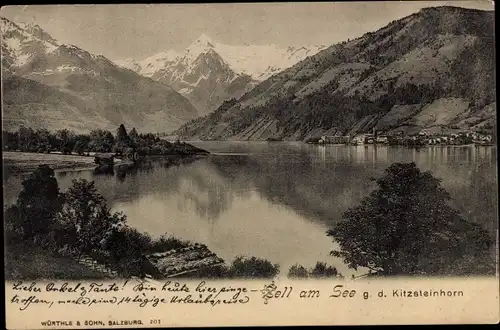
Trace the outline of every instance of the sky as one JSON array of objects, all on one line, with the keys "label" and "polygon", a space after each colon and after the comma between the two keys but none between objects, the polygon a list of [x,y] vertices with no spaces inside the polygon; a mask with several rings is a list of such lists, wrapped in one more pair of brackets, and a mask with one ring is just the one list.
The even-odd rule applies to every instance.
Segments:
[{"label": "sky", "polygon": [[165,4],[71,5],[31,5],[2,7],[0,15],[15,22],[36,23],[61,43],[73,44],[97,55],[103,55],[114,61],[127,58],[141,59],[171,49],[182,51],[201,35],[205,34],[217,42],[231,45],[254,44],[274,44],[284,47],[295,45],[322,44],[328,45],[358,37],[367,32],[374,31],[386,25],[393,20],[403,18],[425,7],[446,5],[489,10],[495,10],[491,0],[477,0],[475,1],[416,1],[301,3],[271,3]]}]

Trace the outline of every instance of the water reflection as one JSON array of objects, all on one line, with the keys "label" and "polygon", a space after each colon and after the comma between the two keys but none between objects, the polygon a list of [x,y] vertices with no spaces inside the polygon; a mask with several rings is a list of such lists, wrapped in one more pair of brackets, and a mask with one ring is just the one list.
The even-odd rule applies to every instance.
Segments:
[{"label": "water reflection", "polygon": [[[423,170],[430,170],[442,180],[442,184],[450,193],[453,205],[468,219],[481,223],[490,230],[496,230],[497,179],[496,174],[496,149],[492,147],[433,147],[417,149],[367,146],[317,146],[298,143],[258,143],[204,142],[197,145],[216,153],[232,153],[211,156],[197,161],[175,161],[171,159],[159,159],[143,162],[139,166],[109,175],[96,176],[91,171],[57,172],[56,176],[63,191],[70,187],[72,179],[79,178],[94,180],[98,189],[108,201],[109,206],[126,214],[131,225],[154,235],[160,235],[166,232],[182,238],[204,243],[226,260],[241,254],[262,257],[281,264],[284,273],[296,261],[310,267],[317,261],[327,261],[334,264],[345,274],[350,274],[346,267],[328,255],[335,246],[325,234],[326,230],[339,220],[345,210],[359,203],[375,186],[371,178],[380,176],[392,162],[413,161]],[[22,178],[15,176],[4,182],[5,201],[12,203],[19,191]]]},{"label": "water reflection", "polygon": [[182,212],[193,207],[200,218],[214,221],[218,219],[222,212],[226,211],[230,208],[235,195],[227,185],[224,178],[220,176],[217,172],[212,170],[209,166],[205,167],[194,166],[194,168],[190,175],[182,178],[178,187],[178,194],[184,197],[179,200],[178,206]]}]

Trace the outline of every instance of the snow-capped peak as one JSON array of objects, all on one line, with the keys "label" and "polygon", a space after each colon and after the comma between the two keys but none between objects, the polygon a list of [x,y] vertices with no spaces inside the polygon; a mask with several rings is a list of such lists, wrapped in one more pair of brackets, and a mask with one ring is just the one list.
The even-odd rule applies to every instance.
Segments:
[{"label": "snow-capped peak", "polygon": [[178,60],[182,55],[182,54],[174,50],[169,50],[167,51],[158,53],[142,60],[138,61],[130,57],[124,60],[119,60],[115,61],[116,64],[122,67],[129,69],[138,73],[144,76],[151,77],[155,73],[160,70],[164,68],[166,64],[174,62]]},{"label": "snow-capped peak", "polygon": [[30,34],[43,41],[51,43],[53,45],[58,45],[58,42],[48,33],[44,30],[38,25],[34,22],[30,23],[20,23],[20,26]]},{"label": "snow-capped peak", "polygon": [[161,61],[170,62],[175,60],[181,56],[182,54],[174,50],[167,50],[169,51],[161,52],[159,53],[149,57],[142,61],[140,62],[143,63],[147,63]]},{"label": "snow-capped peak", "polygon": [[211,38],[203,34],[186,49],[182,62],[186,64],[192,63],[194,61],[202,54],[208,53],[215,48],[214,44]]},{"label": "snow-capped peak", "polygon": [[212,52],[219,56],[235,73],[248,75],[257,80],[264,80],[276,73],[295,64],[309,56],[313,55],[327,47],[324,45],[304,45],[284,47],[282,48],[274,44],[260,45],[250,45],[246,43],[243,45],[226,45],[215,41],[207,35],[203,34],[181,53],[170,51],[162,52],[141,61],[128,60],[116,62],[120,65],[126,67],[146,76],[151,77],[158,71],[181,63],[184,68],[190,70],[195,61],[203,54],[209,54]]},{"label": "snow-capped peak", "polygon": [[23,65],[38,52],[42,49],[47,53],[54,51],[59,45],[57,41],[53,38],[39,26],[35,24],[15,23],[2,16],[2,41],[6,48],[5,51],[8,52],[14,66],[21,66]]},{"label": "snow-capped peak", "polygon": [[116,60],[115,62],[118,66],[140,73],[141,69],[141,68],[140,64],[135,61],[134,59],[129,57],[124,60]]},{"label": "snow-capped peak", "polygon": [[311,56],[326,48],[326,46],[304,45],[306,46],[291,46],[283,48],[273,44],[265,45],[253,45],[233,46],[221,44],[216,44],[215,50],[235,71],[249,75],[254,79],[262,81],[268,78],[272,75],[294,65],[309,56]]},{"label": "snow-capped peak", "polygon": [[45,32],[40,26],[33,22],[34,23],[27,23],[21,22],[20,25],[21,26],[26,30],[30,32],[34,32],[39,31]]},{"label": "snow-capped peak", "polygon": [[215,43],[210,37],[204,34],[202,34],[198,39],[194,41],[190,47],[201,47],[199,46],[205,47],[209,47],[213,48]]}]

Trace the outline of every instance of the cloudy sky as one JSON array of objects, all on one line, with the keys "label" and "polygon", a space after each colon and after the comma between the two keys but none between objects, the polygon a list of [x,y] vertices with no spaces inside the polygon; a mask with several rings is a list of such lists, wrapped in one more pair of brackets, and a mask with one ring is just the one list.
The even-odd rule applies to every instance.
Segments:
[{"label": "cloudy sky", "polygon": [[412,1],[315,3],[189,4],[155,4],[151,5],[139,4],[117,5],[52,5],[10,6],[1,8],[1,15],[16,22],[35,22],[60,42],[74,44],[90,52],[103,55],[113,60],[130,57],[140,59],[168,49],[182,50],[203,34],[207,35],[218,42],[234,45],[241,44],[276,44],[281,46],[311,44],[331,44],[359,36],[366,32],[376,30],[393,20],[401,18],[415,12],[424,7],[448,5],[490,10],[494,8],[491,0],[477,0],[475,1]]}]

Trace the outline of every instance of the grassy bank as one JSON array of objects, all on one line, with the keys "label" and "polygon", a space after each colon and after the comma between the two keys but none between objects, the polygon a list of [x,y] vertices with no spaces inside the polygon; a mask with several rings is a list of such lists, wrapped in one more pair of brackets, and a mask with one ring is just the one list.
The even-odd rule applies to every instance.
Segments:
[{"label": "grassy bank", "polygon": [[53,170],[64,169],[95,168],[94,157],[92,156],[88,156],[66,155],[54,153],[47,154],[43,153],[13,152],[4,151],[2,156],[3,160],[3,167],[5,172],[12,173],[25,173],[33,171],[41,165],[49,165]]},{"label": "grassy bank", "polygon": [[5,260],[5,280],[39,279],[56,280],[60,279],[69,280],[100,279],[104,279],[105,275],[80,264],[72,259],[64,257],[29,243],[7,245],[4,250]]}]

